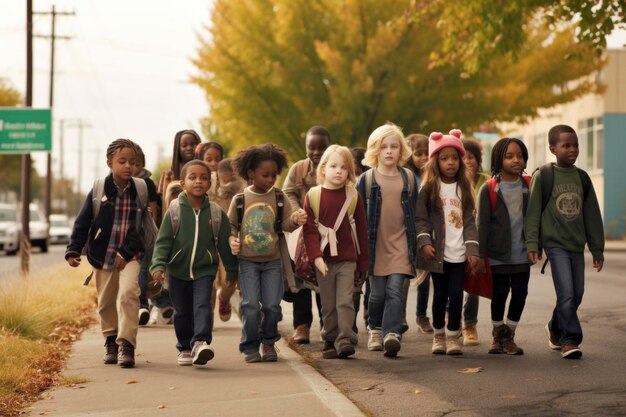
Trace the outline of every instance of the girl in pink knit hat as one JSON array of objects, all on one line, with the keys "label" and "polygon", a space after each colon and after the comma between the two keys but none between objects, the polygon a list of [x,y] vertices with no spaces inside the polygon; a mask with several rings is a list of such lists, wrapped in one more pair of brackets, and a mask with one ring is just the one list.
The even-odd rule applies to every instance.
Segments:
[{"label": "girl in pink knit hat", "polygon": [[[432,354],[462,355],[462,345],[459,339],[461,328],[461,314],[463,299],[464,272],[467,262],[474,268],[478,259],[478,234],[475,223],[474,213],[475,205],[472,189],[463,160],[465,153],[460,130],[454,128],[448,136],[436,131],[430,134],[429,141],[429,160],[424,169],[422,184],[417,203],[417,226],[418,267],[431,272],[434,290],[432,313],[434,333]],[[449,312],[446,328],[445,312],[449,301]]]}]

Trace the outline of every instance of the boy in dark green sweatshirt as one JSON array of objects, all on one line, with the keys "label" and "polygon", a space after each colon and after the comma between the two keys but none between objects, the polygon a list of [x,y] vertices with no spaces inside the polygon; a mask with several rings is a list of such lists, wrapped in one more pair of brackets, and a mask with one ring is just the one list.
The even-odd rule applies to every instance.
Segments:
[{"label": "boy in dark green sweatshirt", "polygon": [[586,243],[592,255],[594,267],[599,273],[603,266],[604,239],[602,218],[595,192],[587,173],[574,166],[579,153],[578,138],[574,129],[566,125],[557,125],[550,129],[548,136],[550,150],[556,157],[556,163],[551,166],[553,180],[552,191],[544,206],[542,195],[541,171],[537,171],[533,176],[524,229],[529,261],[534,264],[541,259],[540,247],[543,247],[551,264],[552,275],[557,297],[557,302],[550,321],[546,326],[550,348],[561,351],[562,357],[570,359],[577,359],[583,356],[579,346],[583,338],[582,329],[577,314],[584,292],[584,248]]}]

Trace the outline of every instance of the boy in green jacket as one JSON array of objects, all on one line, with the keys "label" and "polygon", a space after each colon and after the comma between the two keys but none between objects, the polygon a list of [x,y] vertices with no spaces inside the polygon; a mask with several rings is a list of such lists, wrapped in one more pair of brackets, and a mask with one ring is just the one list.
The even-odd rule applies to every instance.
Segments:
[{"label": "boy in green jacket", "polygon": [[[578,138],[574,129],[566,125],[557,125],[550,129],[548,136],[550,150],[556,157],[556,164],[539,170],[533,175],[524,229],[529,261],[535,265],[541,258],[540,246],[544,248],[551,265],[553,280],[557,296],[557,302],[550,321],[546,326],[550,349],[561,350],[562,358],[577,359],[583,356],[579,346],[583,338],[582,329],[577,314],[584,292],[584,249],[586,243],[592,255],[594,267],[599,273],[603,266],[604,237],[601,213],[594,189],[586,172],[574,166],[579,153]],[[542,184],[546,185],[548,176],[552,179],[551,193],[542,198]]]},{"label": "boy in green jacket", "polygon": [[183,166],[180,181],[184,191],[178,196],[177,220],[172,221],[174,203],[170,206],[163,220],[155,246],[150,272],[155,280],[163,281],[165,269],[168,273],[170,296],[175,310],[174,317],[174,326],[177,339],[178,365],[204,365],[215,356],[209,345],[212,341],[211,294],[220,256],[226,269],[228,283],[232,286],[237,279],[238,264],[236,256],[232,255],[228,241],[230,234],[230,224],[226,213],[219,209],[221,216],[219,234],[215,240],[213,231],[210,204],[206,193],[209,189],[211,176],[209,168],[202,160],[192,160]]}]

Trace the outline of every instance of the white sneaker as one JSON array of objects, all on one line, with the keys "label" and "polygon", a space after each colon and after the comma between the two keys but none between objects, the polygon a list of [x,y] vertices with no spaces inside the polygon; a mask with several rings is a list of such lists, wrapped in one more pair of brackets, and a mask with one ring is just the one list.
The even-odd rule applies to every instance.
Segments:
[{"label": "white sneaker", "polygon": [[192,360],[191,351],[189,350],[185,350],[180,352],[179,352],[177,360],[179,366],[188,366],[192,365]]},{"label": "white sneaker", "polygon": [[168,325],[173,323],[173,317],[174,311],[173,307],[169,307],[159,308],[158,309],[157,308],[158,312],[157,324],[166,325]]},{"label": "white sneaker", "polygon": [[401,348],[400,335],[393,332],[389,332],[384,338],[383,346],[384,350],[384,356],[389,357],[396,357],[398,352]]},{"label": "white sneaker", "polygon": [[204,365],[214,357],[214,352],[206,342],[207,341],[196,341],[193,346],[192,353],[191,351],[192,363],[194,365]]},{"label": "white sneaker", "polygon": [[383,344],[382,329],[368,329],[369,335],[367,347],[369,351],[383,351]]}]

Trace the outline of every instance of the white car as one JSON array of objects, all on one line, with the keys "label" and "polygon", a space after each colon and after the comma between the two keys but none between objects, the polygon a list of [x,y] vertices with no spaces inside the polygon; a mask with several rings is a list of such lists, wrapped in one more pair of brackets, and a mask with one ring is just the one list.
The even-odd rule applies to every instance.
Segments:
[{"label": "white car", "polygon": [[[12,255],[16,254],[20,247],[21,221],[20,216],[21,210],[19,206],[5,203],[0,203],[0,250],[4,250],[7,254]],[[49,238],[49,227],[43,215],[36,204],[30,204],[30,215],[29,228],[31,245],[40,247],[42,252],[48,252]]]},{"label": "white car", "polygon": [[70,222],[68,216],[63,214],[51,214],[50,217],[50,232],[49,232],[51,244],[65,244],[69,243],[69,239],[71,235],[72,230]]}]

